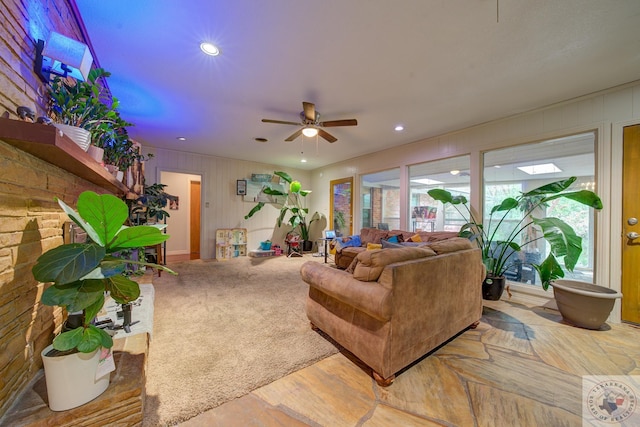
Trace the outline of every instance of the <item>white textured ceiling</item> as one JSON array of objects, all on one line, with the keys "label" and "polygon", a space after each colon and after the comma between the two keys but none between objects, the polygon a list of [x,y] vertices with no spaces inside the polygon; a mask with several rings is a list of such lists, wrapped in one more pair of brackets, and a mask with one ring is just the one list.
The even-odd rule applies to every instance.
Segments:
[{"label": "white textured ceiling", "polygon": [[[130,129],[131,136],[146,145],[305,169],[309,169],[530,110],[640,79],[640,0],[361,0],[224,0],[220,1],[172,0],[76,0],[101,66],[114,74],[108,81],[113,94],[120,99],[123,117],[136,125]],[[324,120],[357,118],[358,126],[325,129],[339,139],[333,144],[314,138],[299,138],[291,144],[283,141],[298,127],[260,122],[264,118],[298,122],[303,100],[315,103]],[[200,41],[214,41],[223,51],[219,57],[206,57],[199,49]],[[397,134],[392,127],[401,122],[407,130]],[[301,150],[310,162],[300,164]],[[253,140],[257,137],[269,139],[265,144]]]}]

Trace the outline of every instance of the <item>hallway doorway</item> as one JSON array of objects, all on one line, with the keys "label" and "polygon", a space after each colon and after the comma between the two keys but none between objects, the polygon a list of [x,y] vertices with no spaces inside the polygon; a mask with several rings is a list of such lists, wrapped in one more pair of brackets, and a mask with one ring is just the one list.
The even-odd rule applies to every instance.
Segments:
[{"label": "hallway doorway", "polygon": [[168,207],[167,232],[170,236],[166,245],[166,258],[168,262],[181,260],[200,259],[201,255],[201,196],[202,188],[201,183],[202,179],[201,175],[167,171],[160,171],[160,182],[166,185],[165,192],[178,197],[178,202]]}]

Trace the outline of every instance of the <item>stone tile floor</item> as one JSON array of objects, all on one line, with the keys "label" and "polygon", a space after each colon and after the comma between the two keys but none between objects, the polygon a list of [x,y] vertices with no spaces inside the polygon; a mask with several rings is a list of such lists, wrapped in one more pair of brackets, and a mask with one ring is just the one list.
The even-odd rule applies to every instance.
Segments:
[{"label": "stone tile floor", "polygon": [[557,311],[535,305],[501,301],[486,301],[481,325],[476,330],[468,330],[400,373],[393,384],[386,388],[379,387],[372,378],[369,370],[351,355],[344,353],[337,354],[182,423],[183,427],[210,426],[508,426],[582,426],[582,375],[640,375],[640,329],[626,324],[607,324],[599,331],[580,329],[564,323]]}]

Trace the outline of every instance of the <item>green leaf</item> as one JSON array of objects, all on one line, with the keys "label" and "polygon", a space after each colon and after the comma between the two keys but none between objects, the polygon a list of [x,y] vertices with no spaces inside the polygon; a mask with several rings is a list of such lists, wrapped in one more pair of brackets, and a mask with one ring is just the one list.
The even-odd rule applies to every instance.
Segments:
[{"label": "green leaf", "polygon": [[432,198],[443,203],[453,203],[453,199],[451,194],[450,192],[443,189],[432,189],[427,192],[431,198]]},{"label": "green leaf", "polygon": [[61,351],[65,351],[73,349],[77,347],[81,342],[83,338],[84,331],[84,327],[79,327],[70,331],[64,332],[55,337],[53,341],[53,347],[57,350]]},{"label": "green leaf", "polygon": [[573,271],[574,268],[582,251],[582,241],[581,237],[577,236],[573,228],[563,221],[557,218],[551,217],[540,219],[533,218],[533,222],[541,228],[544,234],[544,238],[550,243],[551,247],[550,251],[554,256],[564,257],[564,265],[569,271]]},{"label": "green leaf", "polygon": [[[104,295],[104,291],[102,291],[99,298],[98,298],[91,304],[84,309],[84,316],[85,326],[92,322],[96,318],[97,314],[101,311],[105,301]],[[101,288],[104,289],[104,285],[105,284],[101,283]]]},{"label": "green leaf", "polygon": [[281,196],[285,196],[288,194],[278,190],[270,188],[271,187],[264,187],[262,190],[262,192],[268,195]]},{"label": "green leaf", "polygon": [[32,270],[34,277],[41,282],[54,282],[59,285],[69,283],[76,281],[97,267],[102,259],[105,255],[105,248],[97,244],[68,244],[57,247],[48,251],[39,257]]},{"label": "green leaf", "polygon": [[514,198],[509,197],[509,198],[504,199],[499,205],[495,206],[491,209],[490,215],[498,211],[508,211],[513,209],[517,207],[518,205],[518,201]]},{"label": "green leaf", "polygon": [[90,306],[103,297],[104,293],[104,284],[98,280],[86,280],[60,286],[54,285],[46,289],[41,299],[43,304],[51,306],[61,306],[66,307],[67,311],[72,312],[81,311]]},{"label": "green leaf", "polygon": [[285,181],[290,184],[293,180],[290,175],[285,172],[281,171],[275,171],[274,174],[280,177]]},{"label": "green leaf", "polygon": [[252,208],[250,212],[246,215],[245,215],[244,219],[248,219],[253,216],[256,212],[260,211],[265,204],[265,202],[258,202],[258,204]]},{"label": "green leaf", "polygon": [[98,267],[90,272],[86,275],[81,278],[82,280],[93,279],[102,279],[110,277],[124,272],[127,264],[130,263],[130,260],[125,260],[117,258],[109,257],[105,257],[105,260],[102,261]]},{"label": "green leaf", "polygon": [[110,293],[111,297],[118,303],[123,304],[134,301],[140,296],[140,289],[138,283],[129,279],[123,275],[119,275],[105,279],[107,282],[106,288]]},{"label": "green leaf", "polygon": [[570,177],[569,179],[556,181],[536,188],[526,193],[524,193],[523,197],[536,196],[550,194],[556,194],[562,192],[568,188],[576,181],[577,177]]},{"label": "green leaf", "polygon": [[91,324],[90,328],[94,329],[92,328],[98,329],[99,332],[101,337],[101,343],[102,347],[109,348],[113,347],[113,340],[111,336],[111,335],[104,330],[100,328],[98,328]]},{"label": "green leaf", "polygon": [[136,248],[155,245],[163,242],[169,238],[169,235],[162,233],[158,228],[144,225],[143,226],[139,226],[123,228],[116,236],[114,240],[109,244],[108,249],[110,253],[116,252],[123,249]]},{"label": "green leaf", "polygon": [[592,208],[599,210],[603,208],[602,200],[593,192],[588,190],[580,190],[578,191],[559,194],[545,198],[541,202],[548,202],[548,201],[563,197],[577,202]]},{"label": "green leaf", "polygon": [[84,330],[81,341],[77,344],[77,348],[79,352],[86,353],[91,353],[101,347],[103,342],[104,338],[100,329],[95,327],[94,325],[90,325],[89,327]]},{"label": "green leaf", "polygon": [[125,203],[118,198],[110,194],[99,195],[90,191],[85,191],[79,196],[77,206],[78,212],[85,221],[90,224],[100,237],[98,241],[105,247],[115,237],[128,217],[128,209]]},{"label": "green leaf", "polygon": [[67,205],[60,199],[58,199],[58,203],[67,215],[88,234],[88,237],[94,242],[101,246],[105,246],[106,244],[101,238],[97,231],[82,218],[80,214]]},{"label": "green leaf", "polygon": [[537,271],[539,275],[541,280],[542,288],[546,291],[553,280],[564,277],[564,272],[561,266],[557,261],[553,254],[551,252],[544,261],[540,265],[533,264],[533,266]]},{"label": "green leaf", "polygon": [[301,196],[305,197],[313,191],[309,190],[300,190],[299,193]]}]

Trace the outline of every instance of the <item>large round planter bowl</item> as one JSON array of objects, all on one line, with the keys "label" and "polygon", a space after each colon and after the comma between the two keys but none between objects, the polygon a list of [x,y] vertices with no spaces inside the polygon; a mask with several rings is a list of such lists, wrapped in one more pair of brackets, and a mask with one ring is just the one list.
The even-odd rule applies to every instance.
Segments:
[{"label": "large round planter bowl", "polygon": [[54,411],[63,411],[80,406],[96,398],[108,388],[110,380],[110,374],[106,374],[99,378],[95,378],[100,356],[100,348],[92,353],[76,353],[60,356],[45,356],[53,348],[52,344],[43,350],[41,354],[44,366],[49,408]]},{"label": "large round planter bowl", "polygon": [[609,288],[580,281],[560,279],[552,282],[554,292],[554,296],[559,310],[565,321],[579,327],[597,330],[605,323],[615,304],[615,300],[622,297],[621,293]]},{"label": "large round planter bowl", "polygon": [[54,126],[65,134],[81,148],[86,152],[91,142],[91,133],[87,130],[79,127],[62,124],[55,123]]}]

